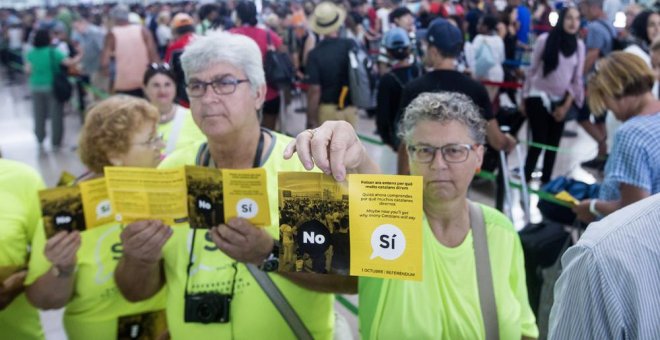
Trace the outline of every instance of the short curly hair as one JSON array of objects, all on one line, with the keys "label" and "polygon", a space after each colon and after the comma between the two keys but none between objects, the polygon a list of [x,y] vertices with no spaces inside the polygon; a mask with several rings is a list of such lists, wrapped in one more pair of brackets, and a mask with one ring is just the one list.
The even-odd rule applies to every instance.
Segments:
[{"label": "short curly hair", "polygon": [[487,122],[481,117],[479,109],[470,98],[463,94],[455,92],[441,92],[433,93],[427,92],[419,95],[406,107],[404,115],[400,122],[398,136],[403,139],[409,142],[413,130],[416,126],[424,121],[430,121],[445,122],[456,121],[464,125],[468,128],[471,137],[476,143],[485,144],[486,128]]},{"label": "short curly hair", "polygon": [[93,106],[87,113],[79,141],[79,152],[81,160],[91,171],[102,175],[104,167],[112,165],[110,160],[111,154],[123,154],[129,151],[133,134],[144,124],[154,124],[158,122],[159,113],[157,109],[144,99],[123,95],[115,95],[104,100]]}]

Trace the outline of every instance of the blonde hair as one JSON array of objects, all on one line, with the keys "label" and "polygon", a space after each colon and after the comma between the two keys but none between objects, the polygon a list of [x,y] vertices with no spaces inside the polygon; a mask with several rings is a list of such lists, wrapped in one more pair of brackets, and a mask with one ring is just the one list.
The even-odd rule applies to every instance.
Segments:
[{"label": "blonde hair", "polygon": [[598,115],[603,113],[607,108],[604,99],[609,98],[616,100],[628,96],[636,96],[644,94],[652,90],[653,85],[655,78],[654,74],[644,60],[637,56],[626,52],[614,52],[597,63],[595,72],[590,78],[588,82],[588,100],[591,111]]},{"label": "blonde hair", "polygon": [[157,124],[159,117],[159,113],[157,109],[144,99],[123,95],[115,95],[104,100],[93,106],[87,113],[79,141],[79,151],[81,160],[91,171],[102,175],[104,166],[111,166],[110,157],[114,154],[123,154],[129,151],[133,137],[137,130],[145,124]]}]

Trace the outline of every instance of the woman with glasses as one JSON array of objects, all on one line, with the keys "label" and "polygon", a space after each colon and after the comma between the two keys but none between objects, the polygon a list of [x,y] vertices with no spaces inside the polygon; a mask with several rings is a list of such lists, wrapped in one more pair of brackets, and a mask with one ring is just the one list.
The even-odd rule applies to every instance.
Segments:
[{"label": "woman with glasses", "polygon": [[[123,250],[120,234],[122,226],[118,223],[113,222],[81,232],[76,231],[70,232],[62,231],[47,239],[43,227],[38,227],[35,233],[26,281],[28,300],[39,309],[52,309],[65,308],[64,325],[69,339],[107,339],[134,338],[131,332],[146,334],[162,317],[160,311],[165,308],[164,289],[149,300],[138,303],[132,303],[124,299],[118,291],[112,275]],[[105,166],[154,167],[160,162],[164,144],[157,132],[158,111],[143,99],[123,95],[111,97],[96,104],[88,113],[80,138],[80,158],[90,171],[77,181],[81,182],[103,177]]]},{"label": "woman with glasses", "polygon": [[642,58],[627,52],[614,52],[596,65],[596,72],[588,81],[589,105],[596,112],[603,112],[608,108],[619,121],[624,122],[616,131],[613,145],[604,170],[604,177],[597,199],[584,200],[573,209],[580,220],[587,223],[610,214],[628,205],[660,192],[660,119],[660,101],[651,93],[655,79],[654,74]]},{"label": "woman with glasses", "polygon": [[175,103],[176,91],[176,81],[173,73],[168,64],[153,63],[147,69],[143,78],[143,91],[147,100],[158,109],[160,114],[158,124],[158,133],[162,135],[166,145],[164,152],[165,155],[169,155],[175,150],[186,146],[199,140],[204,140],[204,136],[196,125],[189,110]]},{"label": "woman with glasses", "polygon": [[[407,143],[411,175],[423,176],[423,209],[424,213],[423,232],[423,280],[419,282],[361,277],[359,281],[360,328],[363,339],[399,338],[422,339],[485,339],[484,320],[491,320],[501,339],[537,338],[538,332],[534,315],[528,303],[523,254],[519,238],[510,221],[498,211],[484,205],[472,205],[467,198],[468,187],[475,174],[479,172],[484,152],[486,122],[481,117],[475,104],[465,95],[450,92],[422,93],[407,107],[399,129],[401,138]],[[480,220],[485,224],[485,241],[488,255],[480,263],[475,255],[475,248],[481,249],[475,231]],[[479,264],[489,263],[491,270],[491,285],[477,275]],[[493,309],[485,308],[480,291],[482,285],[494,295]],[[480,211],[484,218],[471,218],[472,214]]]}]

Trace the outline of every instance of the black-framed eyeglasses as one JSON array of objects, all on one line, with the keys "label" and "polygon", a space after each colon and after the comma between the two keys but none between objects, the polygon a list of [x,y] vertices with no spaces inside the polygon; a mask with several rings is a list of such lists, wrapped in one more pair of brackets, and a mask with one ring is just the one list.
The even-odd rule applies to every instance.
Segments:
[{"label": "black-framed eyeglasses", "polygon": [[155,136],[144,142],[133,143],[133,145],[140,145],[154,147],[158,146],[159,143],[163,142],[164,138],[164,134],[160,133],[159,134]]},{"label": "black-framed eyeglasses", "polygon": [[242,83],[246,83],[250,81],[247,79],[237,79],[230,77],[224,77],[219,79],[218,79],[207,82],[195,80],[190,82],[186,85],[187,92],[189,97],[198,98],[204,96],[209,85],[213,88],[214,92],[218,95],[229,95],[235,92],[238,85]]},{"label": "black-framed eyeglasses", "polygon": [[434,161],[437,151],[441,152],[444,161],[448,163],[461,163],[467,160],[469,155],[470,150],[475,150],[479,144],[447,144],[441,147],[437,147],[426,145],[409,145],[408,148],[410,158],[414,161],[420,163],[430,163]]}]

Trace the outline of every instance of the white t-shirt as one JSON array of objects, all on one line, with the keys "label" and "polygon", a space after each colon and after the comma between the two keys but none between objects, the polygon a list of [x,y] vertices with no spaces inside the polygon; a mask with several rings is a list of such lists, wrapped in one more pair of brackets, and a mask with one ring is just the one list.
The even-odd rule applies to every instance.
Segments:
[{"label": "white t-shirt", "polygon": [[391,10],[386,8],[381,8],[377,10],[376,14],[378,18],[381,22],[382,33],[385,34],[390,28],[389,19],[389,15]]},{"label": "white t-shirt", "polygon": [[172,38],[172,32],[170,28],[166,25],[158,25],[156,32],[157,42],[158,46],[167,46],[169,42]]},{"label": "white t-shirt", "polygon": [[504,43],[501,37],[497,35],[486,35],[478,34],[473,41],[471,45],[472,50],[470,54],[472,59],[467,61],[469,65],[475,65],[476,52],[477,52],[482,44],[488,44],[491,50],[496,63],[495,65],[491,67],[485,79],[496,82],[502,82],[504,78],[504,73],[502,64],[505,60],[505,52]]}]

